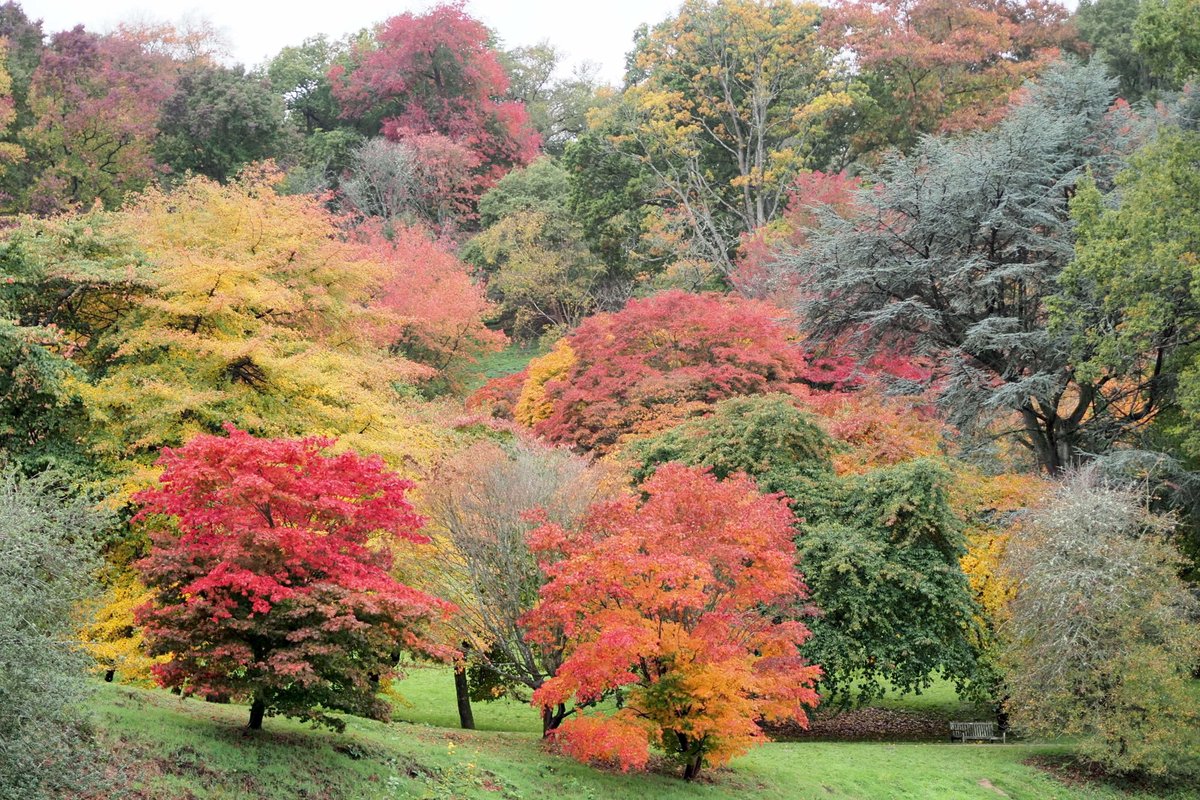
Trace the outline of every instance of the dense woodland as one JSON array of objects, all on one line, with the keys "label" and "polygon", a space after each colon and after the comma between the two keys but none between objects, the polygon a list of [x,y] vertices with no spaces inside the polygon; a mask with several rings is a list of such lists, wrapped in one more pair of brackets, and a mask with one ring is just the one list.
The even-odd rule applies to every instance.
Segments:
[{"label": "dense woodland", "polygon": [[948,681],[1022,738],[1069,736],[1076,759],[1103,773],[1170,783],[1200,777],[1200,6],[1197,0],[1083,0],[1073,13],[1052,0],[686,0],[672,17],[634,32],[621,86],[604,85],[589,65],[569,71],[552,41],[509,47],[457,2],[392,17],[342,40],[317,34],[252,67],[230,66],[216,28],[144,23],[50,32],[11,1],[0,10],[0,799],[104,795],[105,769],[80,702],[103,679],[248,705],[250,730],[279,714],[342,730],[347,714],[386,720],[402,659],[447,664],[464,728],[477,704],[515,697],[540,723],[550,750],[606,769],[639,770],[664,757],[689,781],[822,708],[852,707]]}]

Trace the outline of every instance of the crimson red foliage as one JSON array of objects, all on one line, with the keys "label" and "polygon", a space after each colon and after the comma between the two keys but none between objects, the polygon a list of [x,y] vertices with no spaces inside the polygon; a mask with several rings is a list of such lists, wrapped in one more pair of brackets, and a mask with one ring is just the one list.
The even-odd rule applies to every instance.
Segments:
[{"label": "crimson red foliage", "polygon": [[496,418],[513,420],[513,412],[528,375],[528,369],[513,374],[491,379],[466,399],[466,409],[474,411],[486,411]]},{"label": "crimson red foliage", "polygon": [[510,168],[528,163],[536,156],[540,142],[523,104],[496,100],[506,94],[509,80],[492,45],[488,28],[465,12],[462,1],[438,5],[422,15],[407,13],[387,19],[376,34],[376,47],[355,51],[355,64],[349,72],[339,64],[329,71],[333,90],[345,117],[378,117],[383,135],[398,141],[417,134],[440,133],[478,153],[484,163],[483,188],[487,188]]},{"label": "crimson red foliage", "polygon": [[305,718],[340,728],[342,723],[318,709],[336,709],[385,718],[388,706],[375,697],[379,680],[390,673],[400,646],[445,658],[454,654],[424,638],[424,628],[452,608],[448,604],[393,580],[388,539],[427,542],[418,531],[423,522],[404,497],[413,484],[387,469],[378,457],[328,453],[330,438],[260,439],[227,425],[227,436],[200,435],[178,449],[165,449],[159,463],[164,469],[159,486],[135,495],[142,508],[134,521],[149,524],[153,544],[150,554],[136,565],[145,584],[156,592],[156,600],[137,612],[151,653],[171,658],[153,669],[160,684],[190,692],[250,699],[267,712]]},{"label": "crimson red foliage", "polygon": [[631,302],[621,312],[596,315],[586,320],[568,339],[576,360],[564,378],[546,383],[545,396],[553,412],[535,425],[535,431],[551,441],[571,444],[585,450],[606,451],[625,435],[660,430],[686,417],[704,413],[718,401],[730,396],[784,391],[803,394],[811,388],[838,389],[851,387],[857,380],[853,359],[842,357],[812,359],[783,321],[781,309],[767,303],[716,294],[693,294],[675,290]]}]

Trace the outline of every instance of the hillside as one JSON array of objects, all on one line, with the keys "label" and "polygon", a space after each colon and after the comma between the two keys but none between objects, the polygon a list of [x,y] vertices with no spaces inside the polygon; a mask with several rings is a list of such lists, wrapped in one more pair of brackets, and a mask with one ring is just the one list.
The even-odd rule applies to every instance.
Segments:
[{"label": "hillside", "polygon": [[[110,772],[116,786],[101,796],[134,800],[217,800],[319,798],[358,800],[384,798],[604,798],[610,800],[657,798],[756,798],[787,800],[810,798],[948,798],[1057,798],[1064,800],[1163,796],[1130,794],[1106,787],[1064,785],[1024,762],[1034,756],[1053,756],[1061,749],[1044,745],[885,744],[817,742],[769,744],[736,761],[733,768],[711,772],[693,786],[665,774],[634,775],[600,772],[544,752],[535,734],[525,731],[466,731],[400,721],[385,724],[348,717],[346,734],[315,731],[289,720],[269,718],[261,734],[250,736],[244,731],[245,708],[179,698],[166,692],[101,684],[94,700],[99,741],[116,759]],[[518,719],[485,706],[480,717],[486,726]]]}]

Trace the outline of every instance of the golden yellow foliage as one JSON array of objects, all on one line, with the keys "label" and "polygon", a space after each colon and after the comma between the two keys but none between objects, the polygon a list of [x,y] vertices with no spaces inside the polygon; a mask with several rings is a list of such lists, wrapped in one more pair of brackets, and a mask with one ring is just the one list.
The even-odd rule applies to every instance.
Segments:
[{"label": "golden yellow foliage", "polygon": [[545,387],[548,382],[563,378],[569,371],[575,362],[575,354],[566,339],[560,339],[550,353],[530,361],[528,367],[528,376],[523,386],[514,410],[514,420],[530,428],[537,422],[549,417],[553,411],[553,404],[546,399]]},{"label": "golden yellow foliage", "polygon": [[140,251],[149,292],[110,335],[111,354],[98,380],[79,379],[73,386],[97,433],[93,448],[117,476],[117,502],[155,477],[150,465],[163,446],[177,446],[197,434],[218,432],[225,421],[262,436],[327,435],[361,451],[380,454],[392,467],[412,473],[438,445],[440,434],[403,404],[396,387],[432,376],[433,369],[389,352],[378,334],[394,326],[388,308],[371,303],[383,279],[384,264],[343,237],[333,217],[312,197],[279,195],[274,188],[280,173],[263,167],[226,186],[198,177],[169,193],[151,189],[126,210],[108,215],[106,222]]},{"label": "golden yellow foliage", "polygon": [[1013,581],[1003,578],[999,568],[1010,538],[1019,530],[1021,512],[1040,503],[1052,487],[1051,483],[1039,475],[1027,473],[1008,473],[997,475],[986,475],[976,468],[959,463],[951,490],[952,503],[966,523],[968,553],[959,561],[987,617],[993,624],[1003,619],[1006,607],[1014,593]]},{"label": "golden yellow foliage", "polygon": [[79,634],[85,650],[96,661],[95,670],[100,673],[113,671],[117,680],[123,683],[147,684],[152,681],[151,669],[154,664],[166,662],[169,656],[151,657],[144,652],[142,632],[134,620],[134,610],[151,600],[153,593],[130,574],[118,579],[98,601],[84,610],[89,621]]}]

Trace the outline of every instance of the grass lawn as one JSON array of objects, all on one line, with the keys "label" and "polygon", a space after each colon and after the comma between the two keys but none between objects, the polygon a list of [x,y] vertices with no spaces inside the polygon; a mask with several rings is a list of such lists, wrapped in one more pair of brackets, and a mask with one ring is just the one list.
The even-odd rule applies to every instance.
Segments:
[{"label": "grass lawn", "polygon": [[474,375],[468,382],[468,391],[474,391],[491,379],[508,375],[518,372],[525,368],[530,360],[545,353],[545,349],[535,344],[527,347],[514,343],[500,351],[480,357],[474,369]]},{"label": "grass lawn", "polygon": [[[385,724],[349,717],[344,735],[318,730],[285,719],[267,718],[264,731],[251,736],[244,730],[247,708],[179,698],[166,692],[99,684],[94,709],[100,743],[113,754],[114,789],[97,796],[135,800],[260,800],[392,798],[593,798],[607,800],[662,798],[779,798],[860,798],[864,800],[891,798],[1055,798],[1081,800],[1149,797],[1100,786],[1068,787],[1021,761],[1033,755],[1062,753],[1062,748],[1050,745],[977,745],[808,742],[768,744],[690,786],[661,770],[640,776],[597,771],[543,751],[536,731],[537,719],[531,708],[505,701],[477,706],[478,732],[457,731],[450,676],[441,670],[415,670],[398,688],[413,705],[397,709],[397,721]],[[1173,799],[1199,796],[1178,791]]]}]

